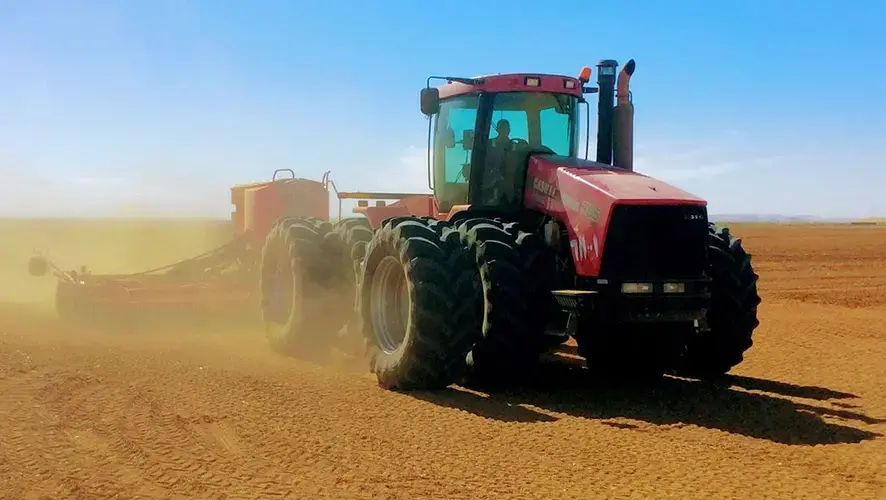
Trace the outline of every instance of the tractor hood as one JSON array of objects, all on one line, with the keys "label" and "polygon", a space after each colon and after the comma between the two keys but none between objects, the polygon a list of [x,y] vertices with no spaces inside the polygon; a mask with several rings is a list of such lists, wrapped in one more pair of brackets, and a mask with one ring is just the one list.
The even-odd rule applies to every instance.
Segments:
[{"label": "tractor hood", "polygon": [[631,206],[645,206],[642,212],[660,214],[644,222],[638,220],[628,223],[635,225],[632,230],[642,231],[651,229],[667,231],[672,227],[678,229],[688,224],[692,226],[699,224],[705,229],[707,220],[705,200],[671,185],[642,174],[603,164],[567,157],[547,155],[533,155],[529,161],[524,197],[524,207],[542,212],[562,222],[568,232],[577,273],[582,276],[599,276],[603,251],[607,243],[609,226],[613,213],[620,210],[632,210]]}]

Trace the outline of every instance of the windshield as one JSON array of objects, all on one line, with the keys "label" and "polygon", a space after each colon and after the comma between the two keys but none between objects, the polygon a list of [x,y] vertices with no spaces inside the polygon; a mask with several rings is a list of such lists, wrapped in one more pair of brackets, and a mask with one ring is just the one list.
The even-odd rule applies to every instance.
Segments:
[{"label": "windshield", "polygon": [[[483,177],[502,171],[516,172],[520,164],[525,165],[526,155],[532,152],[541,152],[574,157],[576,144],[578,98],[569,95],[538,92],[509,92],[496,94],[460,96],[443,101],[434,123],[433,166],[435,181],[435,193],[441,210],[447,210],[454,205],[467,203],[472,153],[475,140],[489,139],[483,163]],[[486,121],[477,118],[483,108],[482,99],[491,99],[491,118],[487,137],[481,139],[482,133],[475,138],[473,132],[477,124]],[[491,185],[493,180],[484,180],[484,184]],[[508,149],[514,154],[504,154]]]},{"label": "windshield", "polygon": [[[557,155],[572,156],[576,145],[576,112],[578,101],[576,97],[563,94],[556,94],[537,92],[510,92],[497,94],[494,98],[489,136],[490,140],[521,140],[527,142],[532,149],[548,149]],[[500,130],[504,130],[508,136],[501,137]]]}]

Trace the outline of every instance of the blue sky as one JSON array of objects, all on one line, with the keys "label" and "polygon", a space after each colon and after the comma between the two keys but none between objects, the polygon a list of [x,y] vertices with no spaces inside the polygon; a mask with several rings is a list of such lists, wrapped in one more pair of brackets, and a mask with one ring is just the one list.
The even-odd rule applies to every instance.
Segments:
[{"label": "blue sky", "polygon": [[570,74],[603,58],[638,61],[633,87],[636,110],[636,168],[707,198],[713,213],[773,213],[830,216],[886,216],[886,67],[885,2],[863,1],[712,0],[588,2],[358,1],[87,1],[0,1],[0,215],[89,215],[152,214],[227,215],[230,184],[263,180],[276,168],[293,168],[302,176],[318,178],[327,168],[343,190],[423,190],[426,122],[418,110],[418,93],[428,74],[473,75],[524,71]]}]

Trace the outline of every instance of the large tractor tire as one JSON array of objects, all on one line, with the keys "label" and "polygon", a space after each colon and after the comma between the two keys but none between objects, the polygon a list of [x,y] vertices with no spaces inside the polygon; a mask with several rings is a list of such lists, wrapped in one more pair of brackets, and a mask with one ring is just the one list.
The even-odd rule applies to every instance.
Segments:
[{"label": "large tractor tire", "polygon": [[439,223],[414,217],[398,217],[385,221],[375,233],[367,248],[361,271],[359,298],[361,327],[370,360],[370,366],[382,387],[394,390],[414,390],[443,388],[457,381],[463,372],[466,357],[476,338],[477,313],[472,302],[463,300],[475,295],[472,278],[473,269],[459,242],[457,233]]},{"label": "large tractor tire", "polygon": [[334,272],[337,262],[331,262],[321,249],[324,237],[333,227],[330,223],[307,217],[291,217],[275,226],[267,237],[262,253],[260,276],[261,307],[267,335],[272,348],[284,353],[297,355],[311,352],[329,345],[344,319],[340,311],[329,309],[336,304]]},{"label": "large tractor tire", "polygon": [[706,317],[709,330],[701,331],[690,339],[678,368],[675,373],[682,376],[704,379],[715,378],[725,374],[742,361],[744,352],[753,345],[752,334],[758,325],[757,308],[761,301],[757,288],[758,276],[751,265],[751,255],[744,250],[740,239],[733,237],[727,228],[717,229],[712,223],[709,227],[708,265],[707,272],[711,280],[711,305]]},{"label": "large tractor tire", "polygon": [[547,301],[551,300],[548,280],[553,274],[543,272],[543,244],[535,235],[521,230],[516,224],[490,218],[471,218],[457,223],[461,240],[474,262],[476,282],[480,290],[477,298],[482,312],[480,327],[481,337],[470,353],[469,360],[471,382],[483,384],[501,383],[521,374],[529,374],[539,358],[539,354],[549,348],[550,340],[543,335],[547,321]]},{"label": "large tractor tire", "polygon": [[323,247],[329,258],[337,262],[334,272],[339,290],[339,306],[342,316],[347,318],[346,327],[339,330],[337,344],[339,349],[352,355],[361,356],[365,353],[365,343],[359,326],[360,322],[356,310],[359,275],[368,244],[372,238],[373,231],[367,218],[360,217],[338,220],[330,233],[326,234]]},{"label": "large tractor tire", "polygon": [[336,223],[332,232],[326,235],[324,246],[340,260],[340,275],[346,286],[353,288],[356,283],[360,264],[365,256],[366,248],[373,235],[373,231],[367,219],[363,217],[342,219]]}]

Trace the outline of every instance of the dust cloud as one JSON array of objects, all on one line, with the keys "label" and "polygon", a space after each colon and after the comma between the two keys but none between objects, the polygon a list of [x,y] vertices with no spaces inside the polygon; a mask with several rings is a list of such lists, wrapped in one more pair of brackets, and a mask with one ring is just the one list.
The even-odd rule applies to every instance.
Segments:
[{"label": "dust cloud", "polygon": [[0,284],[0,302],[41,303],[53,300],[55,282],[51,275],[37,279],[27,273],[27,261],[36,251],[46,256],[63,270],[79,269],[82,264],[95,273],[130,273],[143,271],[168,264],[197,255],[229,241],[232,236],[232,230],[228,221],[174,219],[162,220],[138,219],[0,219]]},{"label": "dust cloud", "polygon": [[[56,319],[55,298],[57,279],[50,273],[40,278],[28,274],[27,263],[36,250],[64,270],[78,270],[82,264],[94,274],[126,274],[147,271],[199,255],[231,241],[235,236],[231,221],[207,219],[152,219],[136,217],[132,218],[80,219],[0,219],[0,304],[21,311],[21,316],[36,315],[52,320]],[[238,304],[224,310],[205,310],[170,307],[162,312],[143,314],[124,327],[110,319],[91,324],[89,332],[80,330],[77,335],[93,335],[101,331],[105,336],[136,333],[142,338],[173,345],[185,341],[207,341],[216,345],[239,346],[260,356],[270,355],[257,302]],[[362,342],[355,343],[350,331],[324,332],[331,341],[310,350],[283,354],[336,371],[365,372],[367,365],[362,358]],[[311,297],[311,307],[329,310],[329,315],[338,317],[350,313],[341,305],[353,296],[349,289],[348,296]]]}]

